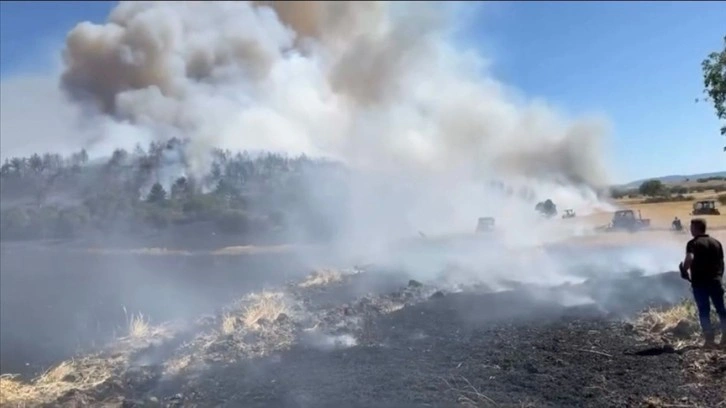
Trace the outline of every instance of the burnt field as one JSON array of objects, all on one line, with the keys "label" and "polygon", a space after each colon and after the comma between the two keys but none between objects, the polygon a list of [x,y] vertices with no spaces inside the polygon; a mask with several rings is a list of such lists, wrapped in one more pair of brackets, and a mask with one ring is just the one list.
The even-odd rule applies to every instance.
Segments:
[{"label": "burnt field", "polygon": [[[687,287],[675,272],[645,276],[637,271],[606,274],[601,270],[584,273],[580,282],[551,285],[518,282],[501,275],[496,285],[481,283],[459,287],[439,278],[419,282],[404,273],[373,266],[344,269],[322,269],[308,276],[310,262],[299,255],[211,256],[137,256],[103,255],[25,256],[15,252],[16,274],[6,274],[7,256],[3,256],[2,308],[3,372],[21,372],[27,376],[3,383],[3,406],[234,407],[491,407],[578,407],[651,406],[716,407],[725,400],[726,355],[718,351],[705,352],[692,347],[697,329],[689,320],[687,333],[674,333],[673,326],[683,326],[691,309],[678,316],[671,311],[643,320],[641,312],[651,306],[671,306],[688,294]],[[47,367],[53,368],[31,382],[26,379]],[[63,276],[50,273],[63,262]],[[152,319],[134,318],[138,310]],[[85,351],[68,360],[81,346]]]}]

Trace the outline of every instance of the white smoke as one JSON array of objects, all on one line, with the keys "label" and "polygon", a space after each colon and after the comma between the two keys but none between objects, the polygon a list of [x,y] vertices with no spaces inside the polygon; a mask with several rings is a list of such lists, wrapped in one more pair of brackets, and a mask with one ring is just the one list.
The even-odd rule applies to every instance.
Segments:
[{"label": "white smoke", "polygon": [[438,3],[399,5],[403,12],[384,2],[123,2],[111,12],[106,24],[81,23],[67,35],[62,86],[73,99],[91,103],[100,112],[156,131],[165,139],[175,130],[191,140],[200,167],[210,147],[282,151],[335,157],[357,167],[414,171],[417,175],[451,173],[467,177],[498,173],[528,176],[560,178],[597,186],[607,182],[600,142],[605,129],[600,121],[592,119],[568,121],[543,103],[523,101],[512,91],[483,72],[484,59],[473,53],[458,51],[447,38],[448,28],[458,22],[443,17]]},{"label": "white smoke", "polygon": [[[484,187],[493,179],[534,190],[534,200],[554,199],[560,209],[572,208],[582,215],[604,206],[592,190],[609,182],[602,142],[607,132],[607,123],[595,117],[572,119],[540,100],[529,100],[487,73],[488,60],[474,51],[458,49],[450,34],[461,25],[458,15],[439,2],[405,3],[369,2],[120,2],[104,24],[80,23],[68,34],[63,52],[62,91],[83,110],[85,122],[104,125],[94,127],[94,144],[125,147],[150,138],[162,141],[174,136],[189,140],[183,169],[173,162],[162,173],[170,181],[176,172],[195,175],[208,170],[211,148],[256,151],[265,150],[336,158],[356,170],[350,180],[352,199],[350,230],[345,245],[354,244],[373,251],[383,240],[409,234],[472,230],[478,216],[496,216],[499,224],[508,226],[504,241],[528,245],[571,232],[556,232],[542,224],[533,210],[535,202],[500,195]],[[324,209],[327,204],[322,197],[316,205]]]}]

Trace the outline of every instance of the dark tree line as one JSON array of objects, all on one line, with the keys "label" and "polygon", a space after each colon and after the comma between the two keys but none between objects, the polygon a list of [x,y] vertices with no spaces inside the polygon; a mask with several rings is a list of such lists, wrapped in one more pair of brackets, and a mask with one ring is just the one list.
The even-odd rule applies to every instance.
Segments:
[{"label": "dark tree line", "polygon": [[246,152],[234,153],[224,150],[214,150],[209,172],[196,178],[186,173],[189,158],[184,154],[186,142],[173,139],[165,143],[152,143],[145,149],[138,145],[132,152],[118,149],[107,159],[90,161],[87,152],[81,151],[66,157],[56,154],[35,155],[8,159],[0,168],[0,194],[2,205],[0,216],[0,236],[2,240],[69,238],[83,236],[86,232],[113,231],[125,233],[142,233],[161,230],[188,223],[208,223],[218,233],[242,235],[251,238],[267,234],[295,232],[301,239],[330,239],[337,229],[346,209],[345,170],[341,165],[329,161],[272,154],[252,155]]}]

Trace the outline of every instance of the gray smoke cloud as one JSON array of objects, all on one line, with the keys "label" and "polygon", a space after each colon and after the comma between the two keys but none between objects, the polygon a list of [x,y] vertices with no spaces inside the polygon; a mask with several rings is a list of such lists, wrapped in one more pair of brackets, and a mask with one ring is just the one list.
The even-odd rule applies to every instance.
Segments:
[{"label": "gray smoke cloud", "polygon": [[[458,49],[451,35],[462,23],[444,4],[435,2],[120,2],[104,24],[80,23],[66,36],[59,96],[56,82],[32,83],[43,91],[29,95],[26,81],[2,86],[2,150],[25,145],[50,149],[88,147],[109,153],[116,147],[133,148],[135,143],[179,137],[190,141],[182,158],[177,151],[165,152],[155,176],[163,181],[208,170],[211,148],[255,151],[266,150],[331,157],[349,164],[346,183],[326,182],[326,176],[306,173],[307,205],[344,226],[335,241],[311,256],[310,264],[324,264],[335,258],[342,266],[374,264],[382,270],[405,271],[418,279],[441,280],[453,288],[481,282],[495,290],[506,289],[511,281],[549,285],[584,280],[583,268],[609,275],[637,267],[652,272],[678,260],[675,252],[634,249],[628,254],[579,249],[553,255],[547,244],[586,234],[593,227],[579,217],[598,208],[608,209],[591,188],[608,184],[606,157],[602,152],[609,125],[598,117],[571,118],[542,101],[529,99],[492,76],[487,69],[489,61],[474,51]],[[145,306],[144,314],[205,308],[224,296],[203,288],[215,286],[181,283],[177,264],[170,267],[168,275],[158,275],[158,262],[145,266],[136,261],[115,261],[89,286],[121,283],[121,293]],[[560,210],[572,207],[579,216],[572,222],[542,219],[534,210],[536,201],[552,198]],[[282,261],[247,277],[258,286],[297,268]],[[496,234],[472,237],[478,217],[496,217]],[[236,274],[240,267],[233,258],[208,276],[231,270]],[[325,348],[335,344],[330,339],[313,335],[307,342]],[[490,180],[502,181],[513,194],[490,187]],[[349,197],[347,212],[330,202]],[[408,245],[399,238],[419,237],[418,231],[427,237]],[[231,291],[226,273],[215,280]],[[198,276],[196,263],[181,262]],[[560,299],[572,305],[590,299]],[[290,231],[289,242],[295,243],[295,231]],[[27,260],[21,256],[15,262],[24,266]],[[523,199],[518,191],[533,192]]]},{"label": "gray smoke cloud", "polygon": [[457,50],[448,35],[457,22],[436,3],[328,2],[121,2],[111,13],[106,24],[79,23],[68,35],[63,55],[62,89],[74,100],[93,107],[98,113],[151,130],[161,139],[177,133],[192,140],[191,165],[203,169],[207,150],[212,147],[255,150],[260,149],[329,156],[358,167],[404,171],[419,175],[450,173],[467,178],[494,174],[568,180],[596,187],[608,183],[601,142],[608,129],[605,122],[596,118],[570,120],[541,102],[530,102],[487,74],[484,59],[472,52]]}]

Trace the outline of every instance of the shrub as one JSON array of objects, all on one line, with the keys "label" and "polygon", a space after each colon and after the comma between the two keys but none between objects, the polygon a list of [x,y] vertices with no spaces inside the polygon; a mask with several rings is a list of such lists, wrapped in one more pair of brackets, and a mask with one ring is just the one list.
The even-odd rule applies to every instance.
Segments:
[{"label": "shrub", "polygon": [[688,189],[684,187],[678,186],[670,188],[670,193],[673,194],[680,195],[684,195],[688,193]]},{"label": "shrub", "polygon": [[647,204],[652,203],[675,202],[691,201],[695,198],[692,196],[679,194],[674,196],[650,197],[641,202]]},{"label": "shrub", "polygon": [[615,189],[611,189],[610,194],[610,196],[614,199],[620,199],[626,196],[626,193],[623,191]]},{"label": "shrub", "polygon": [[55,235],[60,238],[70,238],[78,236],[83,229],[89,224],[90,216],[85,207],[79,207],[77,208],[69,208],[61,210],[58,214],[55,229]]},{"label": "shrub", "polygon": [[660,180],[653,179],[655,180],[649,180],[642,183],[639,187],[639,191],[641,195],[648,196],[658,196],[662,195],[666,192],[666,188]]},{"label": "shrub", "polygon": [[200,195],[195,195],[186,200],[182,206],[182,210],[185,215],[196,220],[207,220],[220,211],[221,206],[218,199],[214,196],[210,194],[198,194]]},{"label": "shrub", "polygon": [[249,231],[250,227],[250,220],[245,212],[238,210],[226,210],[216,216],[215,223],[218,229],[225,233],[243,233]]}]

